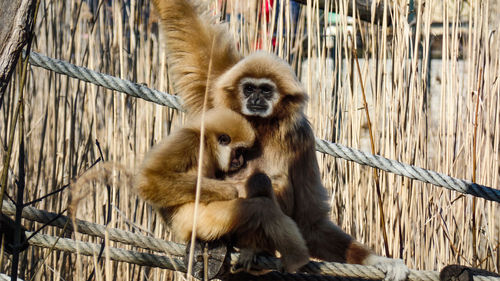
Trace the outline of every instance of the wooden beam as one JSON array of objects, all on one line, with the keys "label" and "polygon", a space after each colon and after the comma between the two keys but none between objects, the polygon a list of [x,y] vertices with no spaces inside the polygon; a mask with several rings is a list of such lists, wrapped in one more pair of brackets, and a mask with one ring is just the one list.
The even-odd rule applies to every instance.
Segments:
[{"label": "wooden beam", "polygon": [[[348,15],[351,16],[353,15],[353,11],[352,7],[353,5],[353,1],[355,1],[356,5],[356,15],[362,20],[368,22],[372,22],[372,15],[371,8],[373,0],[353,0],[349,0],[347,5],[348,11]],[[376,6],[374,15],[373,22],[378,23],[376,22],[382,23],[383,17],[384,1],[380,1]],[[330,3],[334,2],[333,3],[333,11],[338,10],[338,4],[340,0],[331,0]],[[319,9],[324,9],[325,4],[326,0],[317,0],[319,4]],[[389,5],[387,15],[387,25],[391,25],[390,11],[390,7]],[[295,2],[305,5],[307,4],[307,0],[292,0]],[[314,0],[310,1],[313,2]]]},{"label": "wooden beam", "polygon": [[0,3],[0,104],[8,84],[17,62],[22,49],[28,41],[31,31],[36,4],[36,0],[2,0]]}]

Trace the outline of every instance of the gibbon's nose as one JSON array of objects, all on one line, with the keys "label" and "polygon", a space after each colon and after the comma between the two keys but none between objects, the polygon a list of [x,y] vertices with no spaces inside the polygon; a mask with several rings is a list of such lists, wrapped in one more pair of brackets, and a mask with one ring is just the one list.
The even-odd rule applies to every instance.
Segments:
[{"label": "gibbon's nose", "polygon": [[252,94],[251,98],[250,99],[251,104],[252,104],[256,105],[261,103],[262,101],[262,99],[260,94],[257,90],[257,93]]}]

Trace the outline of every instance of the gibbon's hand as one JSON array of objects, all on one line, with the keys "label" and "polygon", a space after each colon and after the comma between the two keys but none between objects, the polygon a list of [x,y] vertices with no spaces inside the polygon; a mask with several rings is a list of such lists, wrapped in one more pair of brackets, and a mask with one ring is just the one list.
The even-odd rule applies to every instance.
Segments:
[{"label": "gibbon's hand", "polygon": [[241,197],[240,194],[240,188],[238,186],[234,185],[232,187],[228,193],[228,200],[232,200]]},{"label": "gibbon's hand", "polygon": [[242,180],[234,179],[225,180],[232,185],[236,193],[235,197],[231,199],[242,198],[246,198],[247,194],[246,189],[246,181]]},{"label": "gibbon's hand", "polygon": [[371,255],[367,260],[366,265],[372,265],[376,267],[386,274],[385,281],[400,281],[407,280],[409,273],[409,269],[404,263],[402,259],[394,259],[375,255]]}]

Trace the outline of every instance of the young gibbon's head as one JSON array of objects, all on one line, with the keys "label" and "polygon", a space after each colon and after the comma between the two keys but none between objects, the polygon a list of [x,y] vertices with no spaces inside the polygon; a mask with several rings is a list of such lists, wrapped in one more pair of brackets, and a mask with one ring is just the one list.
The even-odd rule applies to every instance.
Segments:
[{"label": "young gibbon's head", "polygon": [[289,117],[300,112],[305,104],[307,97],[305,91],[290,66],[285,62],[276,56],[262,52],[258,52],[246,57],[220,76],[215,84],[214,91],[214,105],[227,107],[244,115],[265,118],[284,118]]},{"label": "young gibbon's head", "polygon": [[[253,129],[249,122],[241,115],[229,109],[220,107],[208,110],[205,114],[205,148],[208,155],[215,163],[217,170],[224,172],[232,172],[241,169],[245,163],[244,152],[253,146],[255,139],[255,134]],[[192,123],[192,128],[199,130],[201,126],[201,117]]]}]

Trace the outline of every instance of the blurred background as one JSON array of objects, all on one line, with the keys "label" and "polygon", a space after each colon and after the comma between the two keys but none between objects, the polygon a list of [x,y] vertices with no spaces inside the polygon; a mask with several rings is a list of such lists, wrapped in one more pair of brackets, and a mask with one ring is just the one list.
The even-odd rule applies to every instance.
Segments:
[{"label": "blurred background", "polygon": [[[371,153],[370,127],[373,133],[374,152],[379,155],[495,188],[500,186],[500,0],[441,1],[437,0],[352,1],[230,0],[208,0],[214,15],[227,23],[242,52],[247,54],[259,49],[275,53],[290,63],[307,89],[310,97],[306,112],[317,137]],[[80,176],[103,154],[104,160],[119,164],[134,172],[152,146],[184,121],[180,112],[29,65],[25,84],[16,70],[0,105],[0,156],[4,159],[21,87],[24,87],[24,125],[20,133],[24,139],[26,187],[23,201],[31,201],[65,186]],[[331,217],[346,231],[381,254],[402,258],[411,269],[438,270],[448,264],[458,263],[500,272],[500,204],[459,194],[442,188],[382,172],[375,178],[371,168],[318,153],[324,184],[331,194]],[[109,0],[67,1],[40,0],[31,50],[68,62],[139,83],[173,94],[157,16],[148,0],[113,1]],[[159,280],[186,279],[181,274],[159,269],[114,262],[107,265],[95,258],[31,247],[21,255],[20,278],[27,280],[87,280],[93,271],[95,280]],[[170,235],[152,209],[135,196],[118,170],[108,183],[111,191],[109,195],[104,181],[87,183],[88,195],[78,209],[77,218],[170,240]],[[9,164],[2,162],[1,170],[8,170],[7,194],[15,199],[20,145],[16,135]],[[70,190],[66,189],[32,205],[37,208],[61,214],[68,207]],[[45,228],[44,233],[97,243],[102,240],[53,228]],[[4,254],[0,272],[10,273],[10,259]],[[23,219],[23,225],[32,230],[39,228],[40,224]],[[363,97],[362,84],[371,120],[369,127]],[[110,242],[110,246],[131,249],[131,246]],[[370,12],[364,15],[359,8]]]}]

